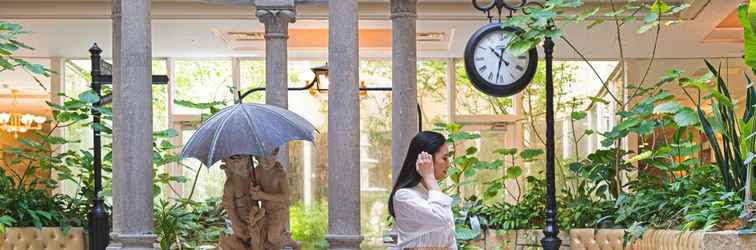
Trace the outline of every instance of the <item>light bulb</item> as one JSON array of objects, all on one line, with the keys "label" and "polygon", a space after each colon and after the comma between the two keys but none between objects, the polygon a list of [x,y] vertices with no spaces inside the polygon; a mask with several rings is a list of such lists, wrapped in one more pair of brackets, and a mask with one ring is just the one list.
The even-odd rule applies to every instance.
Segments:
[{"label": "light bulb", "polygon": [[9,113],[0,113],[0,124],[4,124],[9,122],[10,121],[10,117],[11,117]]}]

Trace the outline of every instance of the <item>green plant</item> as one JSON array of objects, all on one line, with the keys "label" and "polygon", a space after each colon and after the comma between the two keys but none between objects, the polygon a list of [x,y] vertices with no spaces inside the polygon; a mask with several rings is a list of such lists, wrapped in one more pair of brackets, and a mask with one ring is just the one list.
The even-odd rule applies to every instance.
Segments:
[{"label": "green plant", "polygon": [[[750,186],[755,148],[755,140],[753,136],[755,119],[753,119],[756,102],[756,90],[752,85],[751,79],[745,75],[748,84],[746,89],[747,97],[744,105],[745,109],[742,115],[736,115],[734,103],[731,97],[729,88],[720,75],[718,70],[709,62],[705,61],[710,73],[698,79],[692,79],[679,75],[674,75],[669,78],[678,82],[691,102],[695,104],[697,111],[696,115],[701,122],[702,128],[711,146],[725,186],[727,190],[740,192],[745,190],[744,196],[746,200],[750,201],[752,197],[750,197],[751,190]],[[706,95],[702,98],[710,101],[711,116],[708,116],[702,107],[703,103],[701,99],[701,94]],[[689,86],[698,90],[698,98],[694,98],[685,88]],[[714,86],[707,85],[710,81],[714,81]]]},{"label": "green plant", "polygon": [[160,245],[162,250],[175,249],[199,249],[217,245],[221,234],[230,234],[229,230],[225,228],[225,213],[220,206],[220,198],[211,198],[203,202],[195,202],[187,200],[180,202],[172,202],[161,199],[155,207],[155,233],[160,235]]},{"label": "green plant", "polygon": [[0,21],[0,72],[7,71],[13,71],[20,68],[27,72],[39,85],[42,89],[46,89],[38,77],[39,76],[49,77],[52,71],[39,64],[32,64],[25,60],[14,55],[16,53],[21,49],[33,50],[33,48],[18,40],[18,36],[27,33],[21,25],[4,21]]},{"label": "green plant", "polygon": [[324,237],[328,229],[328,218],[327,203],[319,201],[313,203],[310,208],[305,208],[303,203],[301,202],[294,203],[290,208],[290,218],[292,238],[300,242],[303,249],[328,249],[328,244]]}]

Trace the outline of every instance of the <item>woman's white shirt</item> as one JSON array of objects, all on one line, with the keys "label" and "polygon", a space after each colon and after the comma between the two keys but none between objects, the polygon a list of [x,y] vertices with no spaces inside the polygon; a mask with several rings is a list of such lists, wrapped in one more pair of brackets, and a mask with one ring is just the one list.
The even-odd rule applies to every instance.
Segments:
[{"label": "woman's white shirt", "polygon": [[398,235],[398,241],[397,248],[402,249],[409,248],[432,247],[445,247],[449,249],[457,249],[457,245],[455,237],[454,222],[453,214],[451,208],[453,199],[442,192],[433,190],[427,191],[421,183],[413,188],[403,188],[396,191],[393,198],[393,202],[395,217],[395,229]]}]

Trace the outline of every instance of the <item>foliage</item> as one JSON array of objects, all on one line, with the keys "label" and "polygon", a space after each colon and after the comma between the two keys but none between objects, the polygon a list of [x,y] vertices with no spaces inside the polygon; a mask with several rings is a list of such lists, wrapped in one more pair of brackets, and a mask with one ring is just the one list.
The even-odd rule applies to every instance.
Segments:
[{"label": "foliage", "polygon": [[[579,23],[596,16],[609,17],[616,20],[618,24],[637,20],[639,16],[643,16],[641,21],[643,25],[636,32],[643,33],[655,27],[659,30],[661,23],[660,17],[674,15],[689,7],[689,3],[672,6],[661,0],[657,0],[651,4],[634,1],[628,1],[623,7],[615,6],[614,2],[610,2],[611,9],[602,14],[600,7],[589,9],[577,15],[573,14],[566,14],[566,10],[575,9],[583,5],[583,0],[549,0],[544,2],[542,6],[527,6],[523,15],[518,15],[503,21],[503,25],[521,27],[526,31],[520,34],[509,44],[508,51],[515,54],[521,54],[538,45],[547,37],[557,38],[562,36],[562,28],[552,20],[561,19],[574,21]],[[586,27],[590,29],[604,22],[605,18],[596,18]],[[668,26],[678,23],[680,21],[669,21],[664,24]],[[564,21],[561,25],[568,23]]]},{"label": "foliage", "polygon": [[305,208],[302,202],[293,203],[290,207],[290,219],[292,235],[293,239],[301,242],[301,247],[304,249],[328,249],[328,244],[325,239],[325,235],[328,229],[328,218],[327,203],[318,201],[313,203],[311,208]]},{"label": "foliage", "polygon": [[738,15],[740,22],[743,26],[744,42],[744,60],[747,65],[752,68],[756,68],[756,32],[754,32],[754,24],[756,24],[756,0],[750,0],[745,2],[738,7]]},{"label": "foliage", "polygon": [[[53,131],[61,125],[58,121],[52,123],[52,129],[46,134],[35,132],[31,136],[18,139],[20,146],[2,148],[2,161],[0,165],[0,215],[0,231],[4,231],[4,227],[17,226],[34,226],[38,228],[45,226],[60,226],[66,230],[70,227],[84,225],[88,206],[87,200],[76,196],[72,197],[60,194],[52,195],[49,191],[57,186],[58,182],[48,177],[52,170],[59,171],[63,175],[70,175],[72,169],[79,168],[76,160],[91,159],[91,154],[80,152],[69,151],[61,153],[55,151],[56,147],[70,142],[63,138],[52,135]],[[0,20],[0,72],[22,69],[29,73],[41,86],[38,76],[49,76],[51,71],[38,64],[32,64],[14,55],[21,49],[34,49],[17,40],[19,35],[26,33],[20,25],[6,22]],[[69,115],[68,119],[74,119],[73,115]]]},{"label": "foliage", "polygon": [[29,32],[24,31],[21,25],[4,21],[0,21],[0,72],[7,71],[14,71],[20,68],[27,72],[37,83],[41,88],[46,89],[38,77],[39,76],[49,77],[52,71],[39,64],[33,64],[14,55],[22,49],[29,50],[34,50],[33,48],[18,40],[20,35],[28,33]]},{"label": "foliage", "polygon": [[160,243],[161,249],[171,249],[177,247],[181,249],[198,249],[210,247],[217,245],[221,234],[230,235],[230,230],[225,228],[225,212],[220,206],[220,198],[212,198],[202,202],[193,202],[185,199],[184,203],[178,203],[161,200],[155,207],[155,230],[156,234],[160,235]]},{"label": "foliage", "polygon": [[[160,245],[162,250],[175,249],[196,249],[216,245],[219,240],[221,234],[231,234],[230,229],[225,227],[225,212],[220,206],[220,197],[210,198],[202,202],[197,202],[192,199],[199,176],[200,170],[196,169],[197,174],[192,181],[192,187],[188,195],[182,196],[174,191],[172,185],[185,183],[190,180],[183,176],[172,176],[167,173],[156,174],[154,191],[156,200],[154,209],[155,213],[155,233],[160,236]],[[169,164],[181,164],[177,155],[170,152],[176,147],[167,141],[163,141],[154,145],[153,160],[156,166],[163,166]],[[221,110],[222,102],[198,103],[185,100],[178,100],[174,102],[178,105],[203,111],[200,117],[203,122],[213,114]],[[160,193],[160,186],[169,186],[177,197],[172,200],[165,200],[158,197]],[[175,137],[177,132],[170,130],[166,130],[153,133],[155,140],[159,138],[165,139]]]},{"label": "foliage", "polygon": [[512,204],[505,202],[498,202],[482,209],[482,213],[487,219],[487,226],[492,229],[503,230],[513,230],[539,228],[544,223],[545,199],[546,195],[545,186],[545,180],[531,176],[527,176],[527,183],[529,188],[518,204]]},{"label": "foliage", "polygon": [[[671,74],[666,77],[670,81],[676,81],[692,103],[696,106],[696,112],[690,112],[693,118],[700,121],[702,130],[708,139],[714,154],[726,191],[742,192],[744,189],[749,196],[740,195],[750,202],[750,177],[753,164],[752,160],[755,150],[754,125],[756,121],[753,117],[755,112],[754,105],[756,105],[756,90],[747,74],[745,77],[747,81],[745,107],[742,115],[736,115],[734,102],[730,95],[729,87],[720,76],[719,71],[709,62],[705,61],[710,73],[698,79],[692,79],[679,74]],[[701,96],[710,103],[710,115],[703,109]],[[698,91],[698,97],[694,98],[686,88],[692,88]],[[713,81],[713,86],[708,84]]]}]

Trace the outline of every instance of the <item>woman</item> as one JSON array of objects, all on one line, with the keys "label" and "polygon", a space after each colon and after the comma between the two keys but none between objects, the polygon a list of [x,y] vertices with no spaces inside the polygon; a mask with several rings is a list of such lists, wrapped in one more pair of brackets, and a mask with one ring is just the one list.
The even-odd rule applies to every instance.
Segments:
[{"label": "woman", "polygon": [[397,248],[402,249],[457,249],[455,237],[453,214],[451,210],[452,198],[442,192],[437,182],[445,177],[449,166],[448,147],[444,136],[435,132],[424,131],[417,134],[411,141],[407,155],[404,161],[400,172],[389,199],[389,211],[395,222],[395,229],[398,234],[398,241]]}]

